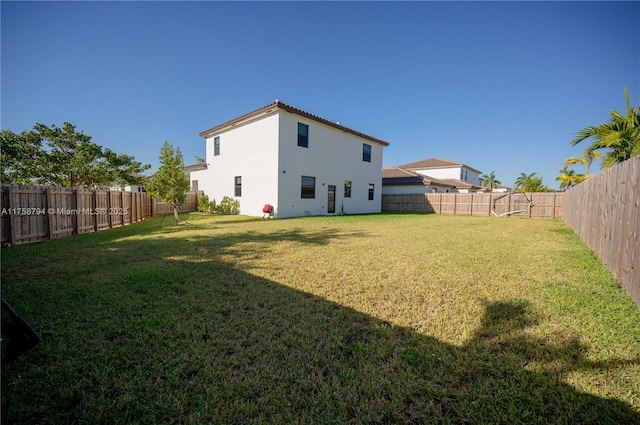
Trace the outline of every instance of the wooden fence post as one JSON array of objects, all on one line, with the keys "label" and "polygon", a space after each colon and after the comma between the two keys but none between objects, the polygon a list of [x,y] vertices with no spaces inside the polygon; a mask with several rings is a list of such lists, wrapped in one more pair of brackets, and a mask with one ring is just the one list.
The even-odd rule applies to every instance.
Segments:
[{"label": "wooden fence post", "polygon": [[93,214],[91,214],[94,226],[94,231],[97,232],[98,230],[98,217],[96,213],[97,207],[97,189],[93,189],[92,194],[92,210]]},{"label": "wooden fence post", "polygon": [[[112,193],[110,189],[107,193],[107,208],[106,206],[107,212],[112,206]],[[109,227],[110,229],[113,228],[112,215],[110,214],[108,215]]]},{"label": "wooden fence post", "polygon": [[51,239],[53,238],[53,227],[52,218],[54,214],[55,210],[52,206],[51,194],[51,190],[50,186],[46,186],[45,194],[47,213],[47,226],[49,234],[48,238]]},{"label": "wooden fence post", "polygon": [[76,235],[80,234],[80,225],[81,217],[79,209],[80,211],[80,189],[78,188],[74,188],[75,192],[75,208],[76,212],[75,219],[75,227],[74,232]]},{"label": "wooden fence post", "polygon": [[[10,229],[9,235],[10,241],[8,241],[12,244],[15,244],[16,237],[15,230],[14,214],[9,214],[9,225]],[[8,208],[10,209],[15,206],[15,204],[13,198],[13,185],[10,185],[8,191]]]}]

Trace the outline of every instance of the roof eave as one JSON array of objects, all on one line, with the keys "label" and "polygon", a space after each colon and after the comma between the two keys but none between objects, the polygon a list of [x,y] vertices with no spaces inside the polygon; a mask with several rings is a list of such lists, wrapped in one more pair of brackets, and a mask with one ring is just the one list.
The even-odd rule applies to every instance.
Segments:
[{"label": "roof eave", "polygon": [[309,113],[276,100],[275,102],[224,123],[199,133],[200,137],[207,138],[215,134],[261,115],[266,115],[278,109],[313,120],[320,123],[373,142],[384,146],[388,146],[389,142],[365,134]]}]

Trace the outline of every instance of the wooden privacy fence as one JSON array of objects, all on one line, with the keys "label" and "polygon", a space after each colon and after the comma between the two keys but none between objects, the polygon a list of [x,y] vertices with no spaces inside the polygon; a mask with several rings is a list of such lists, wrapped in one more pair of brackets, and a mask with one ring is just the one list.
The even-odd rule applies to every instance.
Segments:
[{"label": "wooden privacy fence", "polygon": [[[417,194],[382,194],[382,212],[406,212],[488,216],[492,215],[492,209],[498,215],[521,210],[527,210],[523,212],[511,215],[515,217],[542,218],[561,218],[563,214],[563,193],[550,192],[546,193],[530,193],[524,194],[515,192],[506,194],[502,193],[439,193]],[[529,199],[533,202],[533,208],[528,209]]]},{"label": "wooden privacy fence", "polygon": [[616,279],[620,280],[625,290],[634,300],[639,309],[640,306],[640,157],[636,156],[603,172],[566,191],[565,200],[564,220],[596,254],[612,273]]},{"label": "wooden privacy fence", "polygon": [[[53,187],[48,186],[1,185],[0,206],[1,213],[0,230],[1,241],[16,244],[39,241],[98,231],[131,224],[172,210],[172,206],[151,198],[145,193]],[[186,202],[180,207],[181,211],[196,211],[198,192],[188,192]]]}]

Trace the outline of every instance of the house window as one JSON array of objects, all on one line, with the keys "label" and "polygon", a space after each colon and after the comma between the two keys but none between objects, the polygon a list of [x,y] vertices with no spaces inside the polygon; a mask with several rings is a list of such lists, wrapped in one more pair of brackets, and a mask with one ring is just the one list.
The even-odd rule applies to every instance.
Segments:
[{"label": "house window", "polygon": [[363,144],[363,150],[362,157],[363,161],[367,162],[371,162],[371,145],[365,144]]},{"label": "house window", "polygon": [[302,123],[298,123],[298,146],[308,148],[308,143],[309,129],[308,125]]},{"label": "house window", "polygon": [[235,178],[234,176],[235,193],[235,197],[241,197],[242,191],[242,177],[240,176],[236,176]]},{"label": "house window", "polygon": [[374,200],[374,184],[369,184],[368,191],[368,200]]},{"label": "house window", "polygon": [[214,156],[219,156],[220,154],[220,137],[215,137],[214,140]]},{"label": "house window", "polygon": [[344,197],[346,198],[350,198],[351,196],[351,181],[345,181],[344,184]]},{"label": "house window", "polygon": [[306,176],[302,176],[301,181],[301,198],[308,198],[315,199],[315,177]]},{"label": "house window", "polygon": [[192,180],[191,185],[191,190],[193,191],[197,191],[198,189],[198,180]]}]

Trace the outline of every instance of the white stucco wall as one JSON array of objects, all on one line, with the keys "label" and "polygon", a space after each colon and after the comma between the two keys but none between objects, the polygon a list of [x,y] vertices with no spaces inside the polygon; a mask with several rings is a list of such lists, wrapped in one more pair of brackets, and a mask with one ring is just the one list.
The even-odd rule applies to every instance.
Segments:
[{"label": "white stucco wall", "polygon": [[[199,189],[218,203],[226,196],[236,199],[240,202],[240,214],[255,216],[261,216],[264,204],[269,203],[273,205],[277,202],[278,165],[278,150],[277,146],[278,124],[278,115],[273,113],[248,123],[227,130],[206,139],[206,159],[208,166],[207,170],[191,172],[191,180],[197,179]],[[242,176],[242,192],[240,197],[235,197],[235,176]],[[214,156],[214,137],[220,137],[220,155]]]},{"label": "white stucco wall", "polygon": [[[383,146],[359,137],[300,116],[280,111],[280,128],[279,195],[277,213],[279,218],[309,215],[327,215],[328,185],[336,185],[335,214],[375,213],[381,211],[382,171]],[[301,176],[316,177],[315,199],[301,199]],[[297,146],[297,128],[298,122],[309,125],[309,143],[307,148]],[[363,142],[371,146],[371,162],[362,161]],[[351,181],[351,198],[344,198],[344,184],[346,180]],[[374,200],[368,200],[369,183],[374,184]]]},{"label": "white stucco wall", "polygon": [[[438,168],[418,170],[411,170],[417,173],[432,177],[438,179],[456,179],[460,180],[465,181],[471,184],[480,185],[480,175],[476,172],[469,169],[465,167],[454,167],[450,168]],[[467,174],[461,174],[461,170]]]},{"label": "white stucco wall", "polygon": [[[206,158],[208,169],[191,172],[191,180],[198,180],[198,189],[219,203],[224,196],[234,197],[234,176],[242,176],[242,196],[238,198],[240,205],[240,215],[263,216],[262,207],[268,203],[274,206],[274,215],[279,218],[328,214],[328,185],[335,185],[335,214],[375,213],[381,211],[382,171],[383,146],[301,116],[280,110],[271,113],[217,134],[206,139]],[[301,176],[316,177],[315,199],[302,199],[301,194]],[[305,148],[297,145],[298,122],[309,125],[309,147]],[[371,146],[371,162],[362,161],[363,142]],[[344,198],[344,180],[351,180],[351,198]],[[220,155],[214,156],[214,137],[220,137]],[[368,200],[369,183],[374,184],[374,200]]]},{"label": "white stucco wall", "polygon": [[384,185],[382,193],[385,194],[415,194],[432,193],[432,189],[430,187],[422,185]]}]

